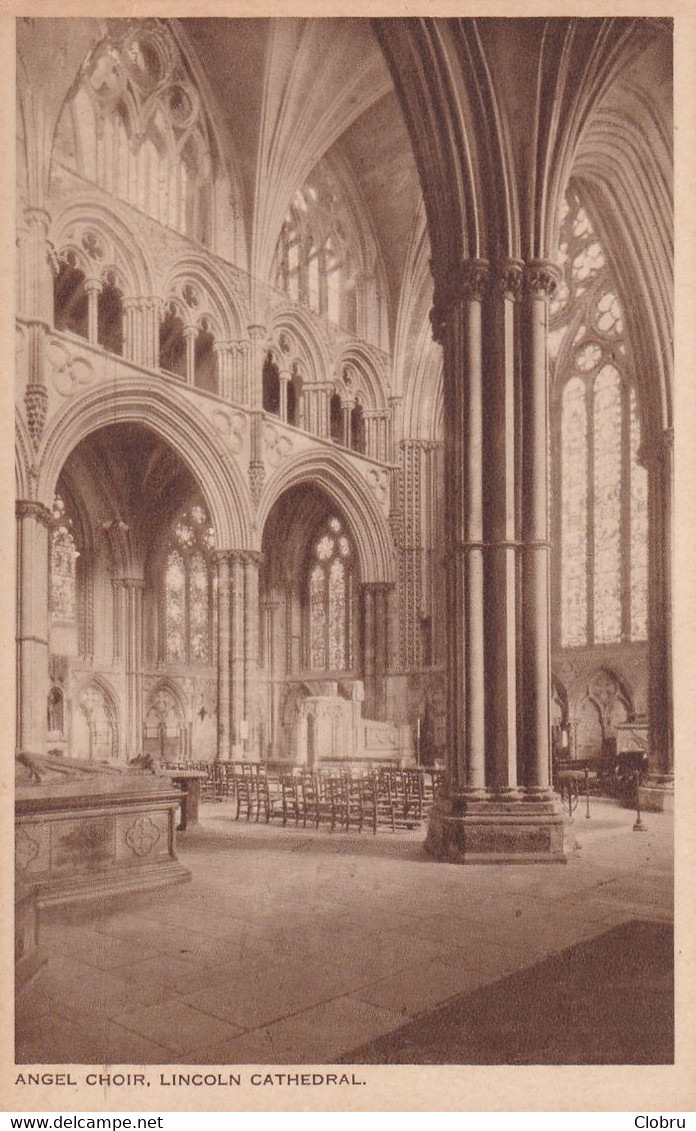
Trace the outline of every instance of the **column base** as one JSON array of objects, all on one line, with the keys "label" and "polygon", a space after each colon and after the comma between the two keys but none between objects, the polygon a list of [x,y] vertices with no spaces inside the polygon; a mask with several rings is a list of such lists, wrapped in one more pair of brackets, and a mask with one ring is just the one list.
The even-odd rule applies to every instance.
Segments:
[{"label": "column base", "polygon": [[648,775],[639,787],[638,793],[641,809],[645,811],[674,813],[674,779],[672,774],[664,775],[655,773]]},{"label": "column base", "polygon": [[564,848],[564,819],[558,800],[524,801],[478,800],[457,797],[437,800],[430,811],[425,848],[431,855],[444,862],[468,864],[494,863],[564,863],[568,860]]}]

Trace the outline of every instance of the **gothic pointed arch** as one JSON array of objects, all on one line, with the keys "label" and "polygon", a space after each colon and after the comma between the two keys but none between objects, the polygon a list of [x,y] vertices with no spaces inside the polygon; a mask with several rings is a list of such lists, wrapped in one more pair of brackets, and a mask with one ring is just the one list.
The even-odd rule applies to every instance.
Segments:
[{"label": "gothic pointed arch", "polygon": [[390,390],[384,360],[364,344],[353,343],[342,349],[335,363],[335,370],[339,380],[343,379],[352,395],[359,393],[363,409],[387,411]]},{"label": "gothic pointed arch", "polygon": [[220,340],[236,341],[244,337],[249,319],[242,296],[232,289],[229,282],[210,260],[190,252],[177,258],[169,266],[164,275],[161,291],[164,300],[174,295],[183,301],[183,306],[193,325],[205,316],[212,319]]},{"label": "gothic pointed arch", "polygon": [[260,501],[257,518],[259,529],[263,529],[273,506],[284,492],[299,484],[312,484],[322,489],[336,504],[351,524],[363,582],[381,582],[392,583],[395,579],[394,547],[386,516],[368,482],[354,467],[350,460],[338,453],[308,452],[286,460],[267,483]]},{"label": "gothic pointed arch", "polygon": [[221,546],[254,546],[250,499],[245,479],[231,454],[223,447],[218,435],[205,416],[172,388],[144,391],[140,383],[123,381],[116,386],[94,388],[75,400],[53,419],[43,441],[41,471],[37,492],[38,497],[50,504],[60,470],[71,452],[86,436],[112,422],[125,423],[130,421],[144,425],[168,442],[199,483],[209,485],[209,501],[211,516]]},{"label": "gothic pointed arch", "polygon": [[154,285],[154,269],[147,246],[137,240],[116,203],[97,201],[92,196],[80,195],[77,199],[73,198],[68,206],[56,214],[49,236],[57,255],[71,251],[78,257],[81,267],[94,278],[101,278],[109,271],[115,271],[127,295],[139,297],[152,295]]},{"label": "gothic pointed arch", "polygon": [[99,673],[91,673],[75,686],[72,698],[72,708],[70,752],[73,756],[95,762],[120,760],[122,756],[119,699],[110,681]]},{"label": "gothic pointed arch", "polygon": [[268,343],[273,353],[274,360],[280,369],[291,369],[296,363],[304,380],[315,382],[326,380],[330,371],[330,356],[327,342],[322,338],[317,327],[304,311],[293,308],[289,309],[281,306],[273,312],[269,325]]}]

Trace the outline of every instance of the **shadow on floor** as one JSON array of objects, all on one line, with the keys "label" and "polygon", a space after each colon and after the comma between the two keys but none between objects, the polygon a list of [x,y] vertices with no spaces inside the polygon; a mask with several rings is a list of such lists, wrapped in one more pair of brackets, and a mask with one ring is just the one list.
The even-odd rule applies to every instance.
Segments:
[{"label": "shadow on floor", "polygon": [[471,994],[458,997],[340,1058],[343,1064],[421,1064],[505,1065],[672,1064],[674,1060],[673,928],[671,924],[633,920]]}]

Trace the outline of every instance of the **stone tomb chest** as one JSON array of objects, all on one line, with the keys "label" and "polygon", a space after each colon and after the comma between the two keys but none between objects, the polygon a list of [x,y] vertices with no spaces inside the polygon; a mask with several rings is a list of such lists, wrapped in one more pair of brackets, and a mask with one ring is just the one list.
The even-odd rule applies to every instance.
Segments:
[{"label": "stone tomb chest", "polygon": [[168,778],[152,775],[104,774],[95,773],[18,786],[15,795],[16,830],[15,837],[16,881],[34,885],[39,906],[145,890],[190,879],[190,872],[177,860],[175,848],[175,823],[181,795]]}]

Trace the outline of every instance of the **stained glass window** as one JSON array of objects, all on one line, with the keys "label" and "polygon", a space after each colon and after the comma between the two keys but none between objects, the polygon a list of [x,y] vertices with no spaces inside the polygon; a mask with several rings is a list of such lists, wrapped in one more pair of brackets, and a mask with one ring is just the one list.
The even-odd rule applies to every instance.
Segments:
[{"label": "stained glass window", "polygon": [[326,579],[324,570],[320,565],[316,565],[312,571],[310,577],[310,669],[322,669],[326,667],[326,619],[325,597]]},{"label": "stained glass window", "polygon": [[562,491],[564,503],[561,516],[562,594],[562,620],[565,645],[581,645],[587,642],[587,422],[585,384],[577,378],[570,380],[564,388],[562,404]]},{"label": "stained glass window", "polygon": [[345,671],[352,665],[352,547],[341,521],[333,515],[315,536],[309,563],[308,604],[309,631],[308,666],[313,670]]},{"label": "stained glass window", "polygon": [[621,640],[621,399],[618,372],[611,366],[605,366],[595,378],[594,388],[594,638],[596,643],[613,643]]},{"label": "stained glass window", "polygon": [[575,189],[571,185],[561,211],[560,256],[564,276],[550,305],[549,352],[554,378],[559,388],[560,427],[558,528],[560,536],[560,637],[562,646],[615,643],[624,640],[643,640],[647,634],[647,476],[637,462],[640,434],[637,399],[628,362],[622,314],[611,269],[600,240]]},{"label": "stained glass window", "polygon": [[185,635],[185,607],[186,573],[183,557],[177,550],[171,550],[168,555],[165,581],[167,630],[166,631],[166,660],[171,663],[184,662],[186,658]]},{"label": "stained glass window", "polygon": [[215,534],[203,503],[197,502],[176,516],[170,527],[164,579],[164,657],[169,664],[213,663],[216,655],[215,641],[217,608],[217,591],[215,572],[211,554],[215,546]]},{"label": "stained glass window", "polygon": [[51,569],[50,604],[52,621],[64,624],[74,624],[76,620],[77,597],[76,564],[79,556],[72,530],[72,522],[66,511],[65,503],[61,496],[56,495],[52,510],[54,522],[50,540],[50,559]]}]

